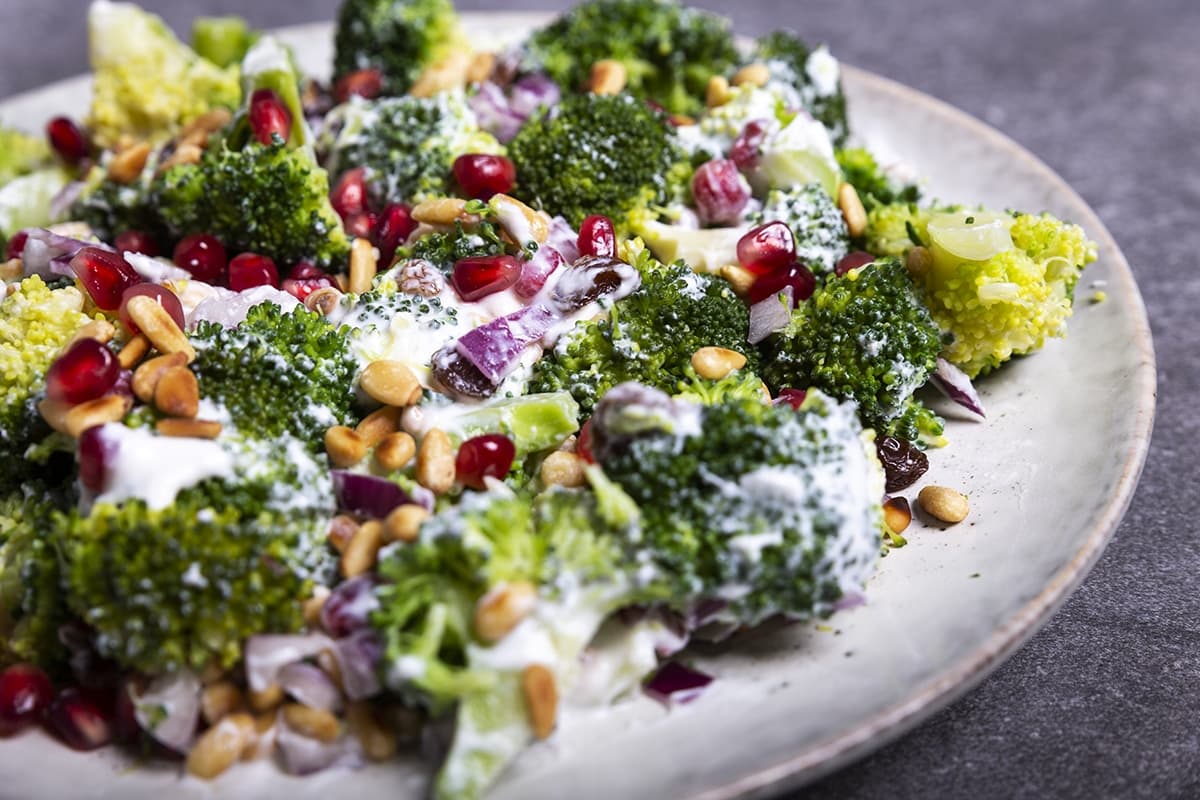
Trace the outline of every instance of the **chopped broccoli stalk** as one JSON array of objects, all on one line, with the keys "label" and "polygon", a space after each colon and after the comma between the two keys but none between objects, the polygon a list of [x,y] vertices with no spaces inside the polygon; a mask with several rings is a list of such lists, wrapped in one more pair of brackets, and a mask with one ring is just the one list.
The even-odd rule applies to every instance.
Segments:
[{"label": "chopped broccoli stalk", "polygon": [[834,143],[840,147],[844,144],[848,134],[845,97],[840,83],[838,63],[823,45],[812,50],[794,34],[782,31],[777,31],[760,38],[757,42],[750,61],[766,64],[770,76],[767,89],[777,94],[787,107],[805,110],[826,127]]},{"label": "chopped broccoli stalk", "polygon": [[870,151],[864,148],[844,148],[836,151],[835,155],[842,171],[844,180],[854,186],[868,212],[878,206],[896,203],[916,203],[920,198],[920,190],[917,184],[900,182],[886,172]]},{"label": "chopped broccoli stalk", "polygon": [[199,17],[193,21],[191,46],[198,55],[218,66],[224,68],[241,63],[247,52],[260,36],[259,32],[250,28],[246,20],[236,16],[222,16],[218,17]]},{"label": "chopped broccoli stalk", "polygon": [[711,77],[725,74],[737,63],[738,55],[728,21],[704,11],[685,7],[672,0],[591,0],[577,6],[531,36],[523,47],[523,69],[533,72],[545,72],[567,92],[579,91],[587,84],[593,63],[605,59],[617,60],[626,68],[627,88],[636,98],[653,101],[672,113],[695,114],[704,108],[704,92]]},{"label": "chopped broccoli stalk", "polygon": [[489,433],[502,433],[513,440],[518,460],[529,454],[556,447],[578,430],[579,406],[569,392],[554,391],[488,401],[477,405],[432,403],[421,406],[423,429],[438,427],[458,442]]},{"label": "chopped broccoli stalk", "polygon": [[797,259],[819,276],[832,273],[838,261],[846,255],[850,246],[849,234],[843,214],[819,183],[811,183],[791,190],[771,190],[766,197],[762,210],[756,217],[756,222],[763,223],[778,220],[788,225],[794,235]]},{"label": "chopped broccoli stalk", "polygon": [[402,95],[410,89],[424,70],[460,49],[466,49],[456,12],[451,0],[343,0],[339,13],[335,35],[334,79],[359,70],[376,69],[381,73],[384,93],[391,95]]},{"label": "chopped broccoli stalk", "polygon": [[54,510],[62,502],[43,490],[7,491],[0,499],[0,664],[23,661],[52,665],[64,654],[56,632],[67,616],[59,587],[58,554],[44,533],[50,525]]}]

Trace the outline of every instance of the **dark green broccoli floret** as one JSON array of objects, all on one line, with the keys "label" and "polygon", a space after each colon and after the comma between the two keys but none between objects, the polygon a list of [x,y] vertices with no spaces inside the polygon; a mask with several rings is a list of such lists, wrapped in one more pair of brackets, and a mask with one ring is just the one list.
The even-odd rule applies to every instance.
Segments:
[{"label": "dark green broccoli floret", "polygon": [[386,94],[399,95],[407,92],[423,70],[450,54],[462,39],[455,10],[451,0],[344,0],[340,8],[335,36],[334,79],[349,73],[370,68],[378,69],[383,79],[383,89]]},{"label": "dark green broccoli floret", "polygon": [[912,394],[925,383],[944,344],[941,331],[918,298],[904,265],[896,259],[872,263],[828,282],[796,308],[789,326],[764,342],[762,376],[772,389],[816,387],[839,399],[856,401],[864,425],[911,440],[935,438],[941,434],[941,421],[919,407]]},{"label": "dark green broccoli floret", "polygon": [[72,206],[70,212],[70,218],[86,223],[102,241],[113,242],[118,234],[132,230],[147,233],[163,248],[169,243],[153,190],[154,158],[140,177],[131,184],[124,184],[108,179],[106,170],[98,165],[88,176],[84,191]]},{"label": "dark green broccoli floret", "polygon": [[12,489],[0,498],[0,664],[18,661],[30,661],[44,666],[54,663],[62,654],[62,647],[57,637],[58,628],[66,619],[66,611],[60,593],[58,555],[46,534],[56,508],[65,506],[65,499],[31,484],[24,489]]},{"label": "dark green broccoli floret", "polygon": [[814,82],[809,67],[811,56],[824,49],[813,50],[796,35],[782,31],[775,31],[757,40],[750,62],[758,62],[767,65],[770,77],[767,88],[781,95],[787,105],[802,108],[826,126],[835,145],[843,146],[848,134],[845,97],[840,81],[832,93],[823,93]]},{"label": "dark green broccoli floret", "polygon": [[756,217],[757,222],[781,221],[788,225],[794,235],[797,260],[809,267],[815,274],[822,275],[833,272],[837,262],[848,253],[850,245],[850,238],[843,214],[818,182],[787,190],[771,190],[765,199],[762,210]]},{"label": "dark green broccoli floret", "polygon": [[635,292],[614,304],[607,318],[577,323],[535,366],[529,388],[530,392],[569,391],[580,404],[582,416],[587,417],[600,397],[610,388],[625,381],[637,381],[672,393],[696,377],[689,360],[698,348],[712,346],[735,350],[747,356],[746,372],[755,372],[758,354],[747,342],[749,312],[724,279],[696,273],[681,263],[667,266],[651,262],[641,270],[642,284]]},{"label": "dark green broccoli floret", "polygon": [[568,97],[551,114],[529,121],[508,146],[517,169],[518,183],[513,193],[524,201],[553,214],[560,214],[577,227],[588,214],[606,214],[621,229],[632,212],[670,201],[690,179],[691,167],[664,115],[629,94],[605,96],[588,94]]},{"label": "dark green broccoli floret", "polygon": [[628,77],[626,88],[638,98],[651,100],[673,113],[696,114],[704,107],[704,94],[710,77],[728,72],[736,64],[738,56],[728,20],[700,10],[685,7],[672,0],[590,0],[572,9],[544,28],[534,33],[524,45],[524,69],[545,72],[569,93],[585,87],[593,64],[602,59],[614,59],[624,64]]},{"label": "dark green broccoli floret", "polygon": [[199,380],[202,395],[222,402],[229,411],[236,426],[249,436],[272,437],[291,434],[319,450],[327,427],[352,421],[353,394],[349,389],[357,367],[349,349],[346,330],[335,328],[322,316],[299,306],[289,313],[269,302],[252,308],[239,326],[228,329],[214,323],[200,323],[193,337],[198,356],[193,366]]},{"label": "dark green broccoli floret", "polygon": [[493,223],[486,220],[466,231],[461,222],[456,221],[453,230],[433,233],[419,239],[408,251],[412,258],[428,261],[449,277],[455,264],[459,260],[472,257],[498,255],[506,252],[505,244],[500,237],[498,227]]},{"label": "dark green broccoli floret", "polygon": [[864,148],[847,148],[837,150],[835,155],[842,170],[845,181],[854,186],[866,209],[870,212],[874,207],[896,203],[917,203],[920,198],[920,189],[916,184],[899,182],[885,173],[871,152]]}]

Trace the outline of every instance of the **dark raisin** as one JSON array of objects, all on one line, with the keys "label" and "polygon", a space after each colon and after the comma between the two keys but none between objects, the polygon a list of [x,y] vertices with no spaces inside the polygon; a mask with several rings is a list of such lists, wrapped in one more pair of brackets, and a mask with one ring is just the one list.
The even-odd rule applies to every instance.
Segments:
[{"label": "dark raisin", "polygon": [[909,441],[890,436],[876,438],[877,454],[886,472],[886,491],[893,492],[906,488],[916,482],[929,468],[928,458],[922,451]]},{"label": "dark raisin", "polygon": [[561,274],[554,288],[552,299],[555,305],[566,314],[586,306],[603,296],[616,295],[616,299],[626,296],[636,288],[640,277],[634,268],[619,259],[602,256],[582,256]]},{"label": "dark raisin", "polygon": [[496,388],[476,366],[461,356],[452,344],[436,353],[431,360],[432,373],[435,379],[446,389],[456,395],[477,398],[487,398],[494,394]]}]

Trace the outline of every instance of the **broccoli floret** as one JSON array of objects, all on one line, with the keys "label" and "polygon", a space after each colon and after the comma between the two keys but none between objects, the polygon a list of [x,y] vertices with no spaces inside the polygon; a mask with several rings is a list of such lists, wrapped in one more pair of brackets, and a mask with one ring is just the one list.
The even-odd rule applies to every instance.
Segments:
[{"label": "broccoli floret", "polygon": [[[922,207],[913,202],[901,202],[884,205],[878,205],[868,211],[868,224],[864,237],[866,250],[879,257],[904,257],[913,246],[927,246],[929,242],[927,227],[929,219],[935,209]],[[944,207],[936,210],[953,211],[955,207]]]},{"label": "broccoli floret", "polygon": [[335,36],[334,78],[365,69],[378,69],[383,79],[383,91],[391,96],[406,93],[424,70],[460,49],[467,49],[454,6],[450,0],[344,0],[340,9]]},{"label": "broccoli floret", "polygon": [[246,20],[236,16],[223,16],[219,17],[200,17],[193,20],[191,45],[197,55],[220,67],[224,68],[239,64],[251,47],[261,36],[260,32],[250,28]]},{"label": "broccoli floret", "polygon": [[523,67],[526,71],[546,73],[569,93],[585,87],[593,64],[605,58],[622,62],[628,74],[626,88],[640,99],[651,100],[673,113],[696,114],[703,108],[704,93],[710,77],[729,72],[739,59],[728,20],[700,10],[685,7],[672,0],[590,0],[570,10],[529,38],[523,47]]},{"label": "broccoli floret", "polygon": [[201,322],[192,337],[198,356],[193,366],[203,395],[224,403],[238,428],[259,437],[275,437],[290,433],[319,451],[325,430],[332,425],[350,423],[354,418],[351,385],[358,367],[351,353],[346,330],[333,327],[323,316],[298,306],[289,313],[269,302],[251,308],[242,324],[228,329],[216,323]]},{"label": "broccoli floret", "polygon": [[8,490],[0,499],[0,664],[26,660],[46,666],[52,664],[63,654],[56,632],[67,616],[59,587],[58,554],[46,536],[55,508],[63,503],[62,498],[29,486],[28,490]]},{"label": "broccoli floret", "polygon": [[843,214],[819,183],[811,183],[791,190],[771,190],[766,197],[762,210],[756,217],[756,222],[761,223],[777,220],[784,222],[793,231],[797,259],[818,275],[832,273],[838,261],[846,255],[850,247],[849,235]]},{"label": "broccoli floret", "polygon": [[518,183],[513,193],[519,198],[554,215],[562,215],[575,227],[589,214],[607,215],[622,229],[633,212],[672,201],[684,189],[691,174],[691,166],[664,115],[629,94],[607,96],[590,94],[567,97],[551,114],[534,119],[525,125],[508,146],[517,169]]},{"label": "broccoli floret", "polygon": [[673,397],[707,405],[722,403],[737,399],[765,401],[769,396],[762,380],[754,373],[743,370],[735,370],[719,380],[711,380],[700,377],[689,364],[685,372],[687,377],[674,388]]},{"label": "broccoli floret", "polygon": [[18,177],[52,165],[53,157],[45,137],[28,134],[12,128],[0,127],[0,187]]},{"label": "broccoli floret", "polygon": [[870,211],[880,205],[916,203],[920,198],[920,188],[915,184],[898,181],[884,170],[870,151],[864,148],[844,148],[836,151],[835,156],[842,171],[844,180],[854,186],[866,209]]},{"label": "broccoli floret", "polygon": [[236,108],[241,98],[237,66],[223,69],[201,57],[179,41],[161,19],[131,4],[97,0],[90,5],[88,17],[90,61],[94,74],[94,92],[89,119],[89,126],[96,143],[104,148],[114,146],[124,134],[138,141],[161,142],[173,135],[185,124],[215,107]]},{"label": "broccoli floret", "polygon": [[466,230],[460,221],[456,221],[452,230],[432,233],[417,240],[408,251],[412,258],[428,261],[448,277],[452,274],[455,263],[465,258],[505,254],[506,248],[496,224],[488,220],[484,220]]},{"label": "broccoli floret", "polygon": [[758,39],[750,61],[766,64],[770,77],[767,88],[778,95],[788,108],[805,110],[827,128],[834,143],[840,147],[844,144],[848,134],[845,96],[841,87],[839,65],[823,45],[811,50],[803,41],[793,34],[778,30]]},{"label": "broccoli floret", "polygon": [[737,351],[747,356],[746,372],[756,371],[758,354],[747,342],[749,311],[724,279],[695,273],[682,263],[665,266],[647,259],[640,267],[642,284],[635,292],[614,304],[607,317],[581,322],[560,337],[556,345],[535,365],[530,392],[569,391],[579,403],[582,416],[588,416],[601,396],[612,387],[625,381],[636,381],[667,391],[675,391],[677,386],[688,379],[691,355],[700,347],[715,346]]},{"label": "broccoli floret", "polygon": [[369,101],[356,98],[334,110],[328,118],[328,133],[322,139],[322,149],[328,151],[326,164],[335,178],[352,169],[363,168],[370,200],[377,208],[389,203],[415,203],[429,198],[454,194],[455,186],[451,170],[454,159],[465,153],[503,154],[504,148],[491,134],[481,129],[462,92],[447,92],[428,98],[406,96]]},{"label": "broccoli floret", "polygon": [[163,249],[170,243],[157,207],[158,201],[154,195],[153,181],[159,159],[152,155],[141,175],[132,183],[121,183],[109,179],[105,165],[94,166],[86,177],[83,191],[70,209],[70,219],[86,223],[98,238],[106,242],[113,242],[117,235],[126,231],[134,230],[149,234]]},{"label": "broccoli floret", "polygon": [[[764,341],[763,377],[772,389],[815,387],[839,399],[856,401],[863,423],[885,433],[911,440],[922,438],[916,424],[927,417],[910,408],[917,403],[912,394],[925,383],[944,344],[940,329],[919,300],[904,265],[895,259],[871,263],[820,286],[811,298],[798,306],[788,327]],[[940,435],[940,422],[930,434]]]}]

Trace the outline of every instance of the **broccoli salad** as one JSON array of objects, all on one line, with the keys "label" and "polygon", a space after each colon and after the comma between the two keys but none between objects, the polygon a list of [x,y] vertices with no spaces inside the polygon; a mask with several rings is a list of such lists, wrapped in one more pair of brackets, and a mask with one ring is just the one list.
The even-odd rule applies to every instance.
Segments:
[{"label": "broccoli salad", "polygon": [[[231,17],[197,19],[188,45],[156,17],[131,4],[94,0],[88,13],[94,85],[90,109],[65,109],[40,135],[0,128],[0,593],[0,735],[38,724],[78,751],[110,745],[181,759],[187,780],[212,779],[260,757],[293,774],[359,767],[415,750],[429,756],[434,797],[479,798],[530,743],[553,736],[562,704],[692,695],[710,679],[688,666],[684,647],[776,619],[823,619],[859,597],[882,555],[901,545],[913,512],[902,493],[923,478],[929,449],[948,445],[946,424],[925,401],[931,386],[983,419],[973,380],[1064,335],[1078,278],[1097,250],[1079,227],[1046,214],[938,202],[863,146],[848,125],[838,63],[827,49],[778,31],[744,47],[724,19],[665,0],[588,0],[498,53],[467,40],[450,0],[345,0],[338,15],[332,81],[306,79],[285,44]],[[965,495],[926,484],[917,500],[932,517],[952,525],[970,512]]]}]

